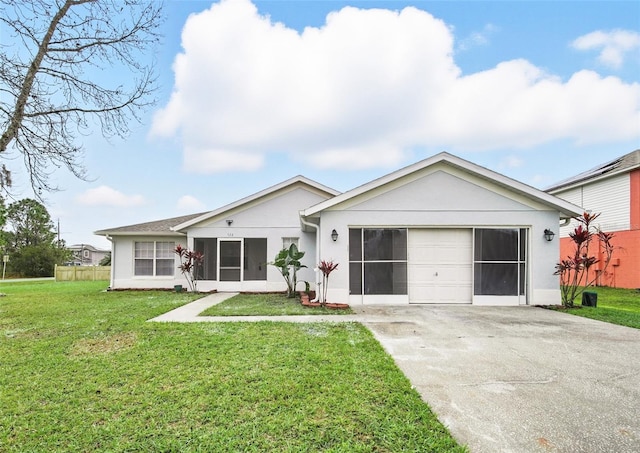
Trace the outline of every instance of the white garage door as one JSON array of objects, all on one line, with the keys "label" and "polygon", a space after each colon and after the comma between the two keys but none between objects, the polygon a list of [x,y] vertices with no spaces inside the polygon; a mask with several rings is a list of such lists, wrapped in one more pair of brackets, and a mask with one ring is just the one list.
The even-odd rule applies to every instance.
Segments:
[{"label": "white garage door", "polygon": [[472,303],[472,229],[410,229],[408,237],[408,279],[409,303]]}]

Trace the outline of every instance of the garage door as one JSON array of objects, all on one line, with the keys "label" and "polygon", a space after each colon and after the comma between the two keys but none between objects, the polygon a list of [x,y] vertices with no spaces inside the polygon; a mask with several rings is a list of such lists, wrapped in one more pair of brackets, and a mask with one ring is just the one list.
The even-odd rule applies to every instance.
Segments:
[{"label": "garage door", "polygon": [[408,237],[408,290],[410,303],[472,303],[472,229],[410,229]]}]

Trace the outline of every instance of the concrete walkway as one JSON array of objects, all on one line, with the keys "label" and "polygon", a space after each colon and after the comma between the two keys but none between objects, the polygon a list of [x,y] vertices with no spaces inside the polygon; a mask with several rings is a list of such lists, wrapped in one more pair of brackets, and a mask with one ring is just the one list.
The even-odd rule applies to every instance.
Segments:
[{"label": "concrete walkway", "polygon": [[357,322],[362,320],[361,316],[355,315],[332,315],[324,316],[320,315],[266,316],[197,316],[210,307],[220,303],[238,294],[239,293],[213,293],[195,301],[180,307],[157,317],[149,320],[153,322],[255,322],[263,321],[308,323],[311,322]]},{"label": "concrete walkway", "polygon": [[238,294],[236,293],[214,293],[182,306],[157,317],[148,320],[154,322],[203,322],[207,317],[197,317],[200,313],[212,306],[220,303]]},{"label": "concrete walkway", "polygon": [[468,445],[472,453],[599,452],[640,453],[640,330],[533,307],[483,307],[444,305],[351,307],[357,314],[332,316],[271,316],[197,317],[203,310],[234,295],[218,293],[210,295],[158,317],[151,321],[202,322],[278,321],[295,322],[360,322],[370,330],[460,444]]}]

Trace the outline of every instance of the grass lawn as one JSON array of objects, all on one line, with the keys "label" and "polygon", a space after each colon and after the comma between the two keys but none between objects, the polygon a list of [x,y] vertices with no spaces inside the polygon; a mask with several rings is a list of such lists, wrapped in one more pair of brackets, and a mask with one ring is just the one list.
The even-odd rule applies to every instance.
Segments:
[{"label": "grass lawn", "polygon": [[297,298],[292,299],[288,298],[283,294],[240,294],[211,307],[199,315],[202,316],[238,316],[259,315],[263,316],[286,315],[324,315],[331,314],[340,315],[353,313],[352,309],[342,309],[338,310],[321,307],[304,307]]},{"label": "grass lawn", "polygon": [[603,287],[588,288],[588,291],[598,293],[597,307],[582,307],[577,300],[578,307],[566,310],[570,313],[581,316],[621,325],[640,329],[640,291],[631,289],[623,289]]},{"label": "grass lawn", "polygon": [[107,282],[29,283],[0,284],[0,331],[0,452],[139,451],[187,452],[191,451],[376,452],[409,451],[439,452],[466,451],[457,445],[368,330],[358,324],[236,323],[149,323],[144,321],[190,301],[193,295],[170,292],[104,292]]}]

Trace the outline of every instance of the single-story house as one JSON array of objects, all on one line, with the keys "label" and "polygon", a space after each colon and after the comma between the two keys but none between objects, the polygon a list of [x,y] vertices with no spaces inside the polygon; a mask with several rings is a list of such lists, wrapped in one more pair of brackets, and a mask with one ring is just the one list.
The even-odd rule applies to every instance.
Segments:
[{"label": "single-story house", "polygon": [[112,265],[111,288],[171,288],[186,281],[177,268],[180,259],[172,252],[178,244],[203,253],[205,258],[198,287],[201,291],[283,291],[287,287],[277,269],[266,264],[282,249],[294,243],[305,253],[299,279],[315,284],[321,281],[316,265],[321,260],[332,260],[340,264],[330,277],[327,300],[357,304],[453,303],[497,305],[560,304],[559,278],[553,274],[559,254],[559,242],[548,233],[558,234],[560,223],[582,213],[581,207],[450,154],[443,152],[343,193],[338,192],[302,176],[298,176],[214,211],[152,222],[97,231],[112,241]]}]

